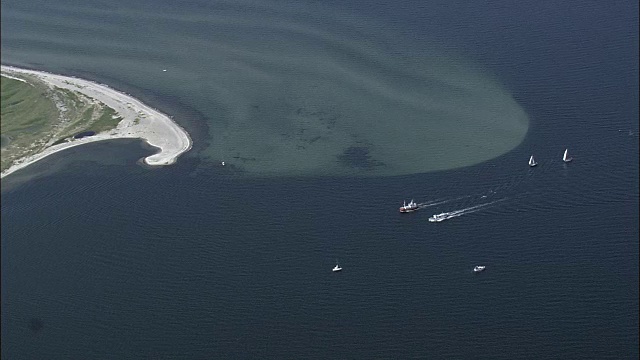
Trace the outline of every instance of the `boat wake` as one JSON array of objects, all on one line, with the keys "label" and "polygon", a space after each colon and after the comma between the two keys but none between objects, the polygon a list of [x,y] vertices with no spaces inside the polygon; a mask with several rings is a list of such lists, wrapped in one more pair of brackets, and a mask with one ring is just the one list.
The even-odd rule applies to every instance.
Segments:
[{"label": "boat wake", "polygon": [[456,197],[458,198],[446,199],[437,199],[432,201],[428,201],[423,203],[419,203],[417,204],[420,209],[443,204],[452,202],[460,200],[474,196],[475,195],[465,195],[467,196]]},{"label": "boat wake", "polygon": [[491,205],[507,200],[507,197],[502,199],[497,200],[487,203],[485,203],[457,210],[435,214],[429,218],[429,222],[439,222],[464,215],[476,212],[486,208]]}]

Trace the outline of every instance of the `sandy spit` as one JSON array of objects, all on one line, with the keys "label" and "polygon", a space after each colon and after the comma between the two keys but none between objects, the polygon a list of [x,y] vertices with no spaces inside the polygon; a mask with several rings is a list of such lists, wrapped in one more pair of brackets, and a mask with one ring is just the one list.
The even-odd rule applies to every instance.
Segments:
[{"label": "sandy spit", "polygon": [[97,141],[126,138],[137,139],[142,139],[151,145],[161,150],[157,153],[143,159],[145,163],[152,166],[172,165],[180,155],[191,149],[192,141],[188,133],[168,116],[156,110],[136,99],[124,93],[113,89],[105,85],[82,79],[2,65],[0,68],[3,75],[10,77],[19,74],[26,74],[36,77],[50,86],[55,86],[78,92],[103,103],[115,110],[122,119],[115,129],[114,129],[49,147],[37,154],[20,159],[12,166],[1,173],[0,178],[4,177],[52,154],[71,147]]}]

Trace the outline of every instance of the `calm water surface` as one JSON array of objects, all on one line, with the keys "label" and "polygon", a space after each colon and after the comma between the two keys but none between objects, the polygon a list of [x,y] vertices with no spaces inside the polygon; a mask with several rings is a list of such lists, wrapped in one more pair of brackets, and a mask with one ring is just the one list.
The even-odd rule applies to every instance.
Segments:
[{"label": "calm water surface", "polygon": [[[133,140],[96,143],[59,153],[2,180],[2,357],[20,359],[75,359],[348,358],[617,359],[638,358],[638,4],[630,1],[604,5],[599,2],[504,6],[488,3],[404,1],[396,5],[324,3],[321,10],[331,18],[293,17],[316,7],[284,4],[260,6],[244,18],[238,14],[252,3],[176,6],[138,2],[125,6],[99,2],[45,6],[35,1],[2,3],[2,62],[86,77],[128,92],[172,115],[193,134],[197,145],[173,167],[145,169],[137,161],[152,150]],[[526,114],[528,125],[524,138],[492,135],[503,150],[479,161],[498,147],[473,157],[458,149],[460,165],[444,171],[426,171],[435,157],[423,143],[409,155],[427,158],[413,170],[410,165],[376,176],[369,167],[392,141],[372,140],[387,128],[401,129],[390,137],[404,138],[412,122],[349,122],[371,153],[333,151],[345,148],[334,133],[326,159],[321,151],[308,153],[310,166],[299,173],[286,170],[286,163],[267,157],[254,166],[217,166],[218,161],[237,139],[257,133],[241,121],[262,119],[264,134],[296,133],[295,126],[278,122],[288,115],[287,101],[269,101],[284,80],[322,79],[323,69],[299,66],[287,74],[264,54],[314,49],[376,84],[358,100],[366,104],[395,94],[403,80],[389,70],[398,58],[423,56],[425,52],[391,49],[374,58],[367,51],[349,52],[371,39],[369,34],[348,35],[346,14],[359,14],[351,25],[383,21],[403,45],[423,41],[465,63],[461,70],[445,72],[442,91],[407,83],[432,98],[441,92],[445,117],[455,108],[445,100],[458,95],[448,86],[459,73],[468,84],[490,84]],[[225,30],[230,37],[215,39],[222,59],[196,55],[187,64],[172,58],[176,48],[159,49],[160,37],[151,37],[147,48],[139,35],[105,44],[106,33],[129,32],[141,23],[138,34],[173,32],[168,45],[184,44],[185,52],[203,44],[194,33],[213,34]],[[239,26],[260,33],[256,12],[268,19],[289,19],[297,34],[317,33],[289,38],[277,47],[246,34],[233,36]],[[323,85],[336,91],[315,98],[295,85],[290,90],[299,102],[310,98],[309,108],[320,107],[354,89],[334,75]],[[168,61],[189,76],[208,63],[219,82],[157,79]],[[432,214],[471,208],[491,204],[435,225],[426,220]],[[415,214],[399,215],[396,207],[413,198],[424,207]],[[242,77],[252,69],[268,79],[246,92],[238,91],[255,80]],[[253,66],[223,73],[236,49],[237,66],[246,66],[250,54],[256,55]],[[562,164],[562,153],[568,147],[575,161]],[[526,166],[531,153],[539,160],[536,169]],[[487,271],[474,276],[472,267],[485,264]],[[214,13],[217,25],[197,19]],[[215,130],[230,128],[225,143]],[[344,269],[340,274],[330,272],[337,260]],[[331,21],[343,27],[324,34]],[[405,110],[412,114],[423,105],[414,103]],[[342,104],[335,113],[359,108]],[[380,97],[378,84],[393,93]],[[444,148],[441,156],[457,162]],[[494,106],[470,97],[478,106]],[[252,155],[260,147],[249,141]]]}]

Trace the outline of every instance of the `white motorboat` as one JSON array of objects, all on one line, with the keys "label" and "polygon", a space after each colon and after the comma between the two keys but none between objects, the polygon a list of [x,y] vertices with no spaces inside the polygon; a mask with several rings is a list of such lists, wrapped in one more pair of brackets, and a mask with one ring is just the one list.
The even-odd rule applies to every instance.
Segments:
[{"label": "white motorboat", "polygon": [[442,213],[440,214],[435,214],[428,218],[429,221],[432,222],[440,222],[447,219],[447,215],[446,213]]},{"label": "white motorboat", "polygon": [[482,265],[477,265],[479,266],[475,266],[473,270],[475,272],[473,273],[478,273],[484,271],[486,268],[486,266]]}]

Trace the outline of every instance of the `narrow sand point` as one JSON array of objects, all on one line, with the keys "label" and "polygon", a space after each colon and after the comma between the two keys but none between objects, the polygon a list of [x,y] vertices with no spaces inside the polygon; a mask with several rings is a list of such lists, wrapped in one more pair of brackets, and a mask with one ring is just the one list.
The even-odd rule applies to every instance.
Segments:
[{"label": "narrow sand point", "polygon": [[114,110],[121,119],[116,128],[89,136],[48,147],[41,152],[18,160],[12,166],[1,173],[0,178],[4,177],[50,155],[68,148],[96,141],[127,138],[142,139],[150,145],[159,148],[159,152],[145,158],[144,162],[149,165],[158,166],[174,164],[179,156],[191,149],[192,141],[188,133],[168,116],[152,108],[138,100],[124,93],[113,89],[105,85],[82,79],[2,65],[0,68],[3,76],[14,77],[21,74],[32,76],[52,87],[58,87],[81,93],[106,105]]}]

